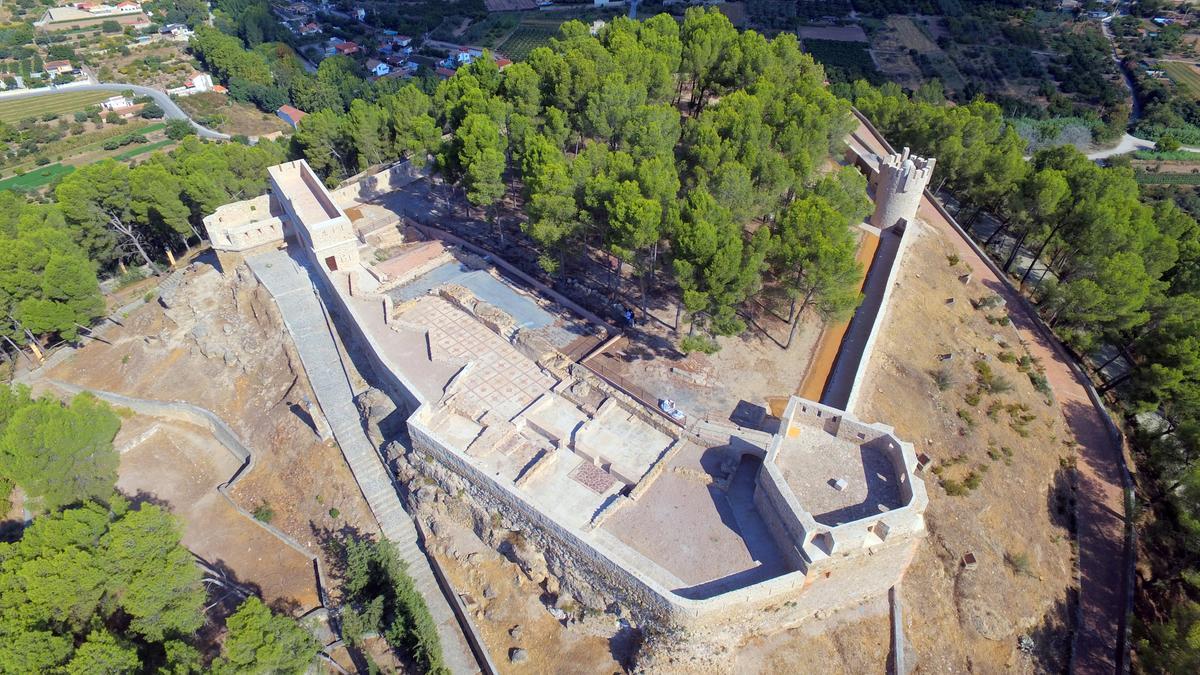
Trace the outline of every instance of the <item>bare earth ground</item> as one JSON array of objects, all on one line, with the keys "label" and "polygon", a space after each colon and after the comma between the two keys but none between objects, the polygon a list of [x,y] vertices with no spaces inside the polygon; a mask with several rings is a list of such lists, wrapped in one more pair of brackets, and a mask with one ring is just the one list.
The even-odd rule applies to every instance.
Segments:
[{"label": "bare earth ground", "polygon": [[290,127],[277,116],[264,113],[249,105],[235,101],[227,95],[215,92],[206,92],[177,98],[178,105],[193,118],[202,118],[212,115],[221,115],[222,121],[213,128],[219,131],[233,135],[257,136],[286,131]]},{"label": "bare earth ground", "polygon": [[237,510],[215,488],[229,480],[241,465],[208,431],[180,423],[139,416],[125,419],[113,446],[122,454],[117,489],[136,500],[145,500],[166,506],[185,523],[182,544],[213,566],[229,570],[231,579],[257,588],[266,602],[303,611],[317,607],[319,598],[310,560],[282,542]]},{"label": "bare earth ground", "polygon": [[825,620],[812,622],[794,630],[750,641],[734,657],[731,670],[736,673],[774,674],[781,673],[887,673],[891,633],[888,602],[885,596],[880,597],[861,606],[840,612]]},{"label": "bare earth ground", "polygon": [[[1061,467],[1074,456],[1059,406],[1050,406],[1016,365],[997,358],[1000,353],[1025,354],[1012,327],[990,324],[985,317],[1004,315],[1003,309],[975,310],[969,301],[992,294],[977,282],[963,284],[958,275],[968,272],[964,265],[951,266],[946,258],[957,250],[926,225],[910,246],[874,356],[859,417],[894,425],[898,433],[934,460],[924,475],[931,500],[926,515],[929,537],[909,569],[903,587],[907,635],[915,649],[920,669],[934,671],[1058,670],[1066,666],[1069,618],[1073,615],[1074,560],[1069,529],[1072,497],[1068,472]],[[972,364],[981,359],[1013,386],[1012,392],[984,396],[975,407],[965,400],[977,376]],[[981,484],[964,496],[949,496],[938,482],[965,481],[973,471]],[[946,368],[954,382],[941,392],[930,372]],[[1020,635],[1031,635],[1036,643],[1032,657],[1017,649]],[[960,560],[969,551],[979,560],[976,569],[966,570]],[[997,404],[1027,406],[1028,411],[993,408]],[[951,360],[939,362],[939,354],[954,354]],[[1019,415],[1034,416],[1022,424]]]},{"label": "bare earth ground", "polygon": [[[643,336],[635,341],[623,341],[590,361],[587,365],[602,369],[606,376],[615,373],[622,384],[631,384],[645,391],[652,405],[660,398],[671,398],[688,417],[726,421],[731,419],[741,401],[766,409],[768,398],[790,395],[798,389],[810,362],[823,323],[812,313],[805,315],[790,349],[783,350],[779,344],[787,340],[788,324],[764,309],[757,307],[755,321],[760,328],[752,328],[739,337],[717,338],[722,349],[711,356],[696,352],[686,356],[674,348],[680,338],[669,329],[674,320],[674,309],[651,311],[661,322],[652,321],[640,327]],[[687,334],[685,325],[679,335]]]},{"label": "bare earth ground", "polygon": [[[608,615],[579,624],[565,626],[551,615],[548,608],[540,599],[545,591],[524,573],[520,567],[481,541],[468,529],[448,519],[436,521],[436,543],[433,552],[455,589],[460,593],[484,639],[487,650],[502,673],[616,673],[623,669],[615,659],[610,639],[619,629]],[[509,651],[516,648],[525,649],[529,657],[526,662],[515,664],[509,661]]]},{"label": "bare earth ground", "polygon": [[[337,446],[322,442],[309,423],[303,400],[315,401],[300,363],[291,356],[291,348],[269,294],[247,275],[236,282],[221,275],[207,263],[196,263],[184,273],[184,281],[166,310],[157,302],[140,307],[105,335],[110,344],[93,341],[48,374],[52,378],[141,398],[184,401],[209,409],[222,418],[254,453],[255,467],[238,480],[232,495],[249,512],[265,504],[274,512],[271,523],[322,557],[321,543],[327,534],[351,527],[364,534],[375,534],[378,528]],[[242,579],[259,582],[252,573]]]}]

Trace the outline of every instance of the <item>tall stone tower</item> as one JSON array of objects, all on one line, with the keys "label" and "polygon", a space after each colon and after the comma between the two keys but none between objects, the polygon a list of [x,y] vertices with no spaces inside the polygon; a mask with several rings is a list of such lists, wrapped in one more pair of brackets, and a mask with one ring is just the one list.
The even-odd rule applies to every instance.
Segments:
[{"label": "tall stone tower", "polygon": [[870,224],[883,230],[893,227],[902,221],[906,224],[912,222],[916,215],[924,189],[929,182],[936,160],[923,158],[910,154],[909,148],[905,147],[902,154],[891,154],[881,161],[879,171],[873,179],[876,208],[870,220]]}]

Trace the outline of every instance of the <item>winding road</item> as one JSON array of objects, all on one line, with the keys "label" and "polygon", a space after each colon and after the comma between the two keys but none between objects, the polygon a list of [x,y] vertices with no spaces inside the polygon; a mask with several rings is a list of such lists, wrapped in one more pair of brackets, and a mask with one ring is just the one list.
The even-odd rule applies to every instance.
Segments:
[{"label": "winding road", "polygon": [[209,129],[199,124],[193,120],[164,92],[144,86],[120,83],[95,83],[93,84],[75,85],[67,87],[52,87],[42,88],[5,96],[4,99],[17,99],[61,93],[80,91],[109,91],[119,93],[127,91],[131,91],[138,95],[151,97],[163,110],[167,119],[178,119],[187,120],[193,127],[201,138],[216,140],[230,140],[230,135]]}]

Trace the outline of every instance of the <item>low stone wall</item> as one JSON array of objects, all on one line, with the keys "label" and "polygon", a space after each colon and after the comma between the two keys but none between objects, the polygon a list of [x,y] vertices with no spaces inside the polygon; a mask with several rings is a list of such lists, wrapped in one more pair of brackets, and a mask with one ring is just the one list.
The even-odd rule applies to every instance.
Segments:
[{"label": "low stone wall", "polygon": [[333,200],[339,204],[346,204],[369,201],[401,188],[429,175],[427,165],[415,168],[409,160],[405,160],[376,173],[364,177],[330,192]]},{"label": "low stone wall", "polygon": [[271,534],[280,541],[312,561],[317,579],[318,598],[321,606],[329,606],[327,591],[329,586],[318,557],[279,529],[256,518],[233,499],[228,492],[236,481],[254,467],[254,455],[224,421],[209,410],[180,401],[162,401],[134,398],[111,392],[87,388],[60,381],[46,379],[49,383],[61,390],[72,393],[86,391],[113,405],[128,408],[142,415],[179,421],[205,429],[236,459],[242,464],[230,478],[215,489],[240,514]]}]

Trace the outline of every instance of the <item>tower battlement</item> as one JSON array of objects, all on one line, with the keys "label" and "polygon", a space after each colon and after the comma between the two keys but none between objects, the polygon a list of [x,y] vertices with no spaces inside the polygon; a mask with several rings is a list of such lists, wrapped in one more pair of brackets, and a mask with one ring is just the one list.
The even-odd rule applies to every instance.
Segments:
[{"label": "tower battlement", "polygon": [[875,194],[876,209],[870,220],[871,224],[882,229],[887,229],[899,224],[911,222],[915,217],[923,192],[931,177],[935,164],[935,159],[911,155],[909,148],[905,147],[902,153],[893,153],[882,159],[873,181]]}]

